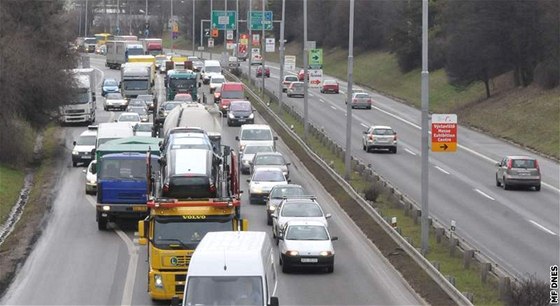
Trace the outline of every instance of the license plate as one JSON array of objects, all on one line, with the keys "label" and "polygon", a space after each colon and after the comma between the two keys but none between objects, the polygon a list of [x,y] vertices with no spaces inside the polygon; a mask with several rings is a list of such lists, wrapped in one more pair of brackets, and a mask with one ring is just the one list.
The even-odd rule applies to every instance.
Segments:
[{"label": "license plate", "polygon": [[147,211],[147,207],[145,206],[134,206],[133,209],[133,211]]},{"label": "license plate", "polygon": [[317,263],[318,261],[318,259],[316,258],[301,258],[301,262],[304,263]]},{"label": "license plate", "polygon": [[244,119],[240,119],[237,121],[241,122],[245,122],[247,120]]},{"label": "license plate", "polygon": [[531,174],[527,172],[519,172],[521,173],[517,173],[521,176],[527,176]]}]

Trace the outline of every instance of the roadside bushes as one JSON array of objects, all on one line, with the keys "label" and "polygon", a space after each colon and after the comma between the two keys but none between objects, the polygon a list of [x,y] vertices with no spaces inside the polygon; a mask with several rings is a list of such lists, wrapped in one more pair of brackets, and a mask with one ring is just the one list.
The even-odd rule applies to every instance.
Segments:
[{"label": "roadside bushes", "polygon": [[0,143],[2,147],[0,158],[0,163],[19,168],[28,164],[32,160],[36,133],[29,123],[20,119],[14,119],[9,121],[0,123]]}]

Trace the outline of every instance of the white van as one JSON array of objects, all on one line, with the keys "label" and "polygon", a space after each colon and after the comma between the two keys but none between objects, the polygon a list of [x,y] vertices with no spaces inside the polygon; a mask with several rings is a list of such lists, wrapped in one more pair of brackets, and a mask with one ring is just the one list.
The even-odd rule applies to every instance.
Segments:
[{"label": "white van", "polygon": [[204,62],[204,66],[202,70],[202,78],[203,84],[207,84],[206,85],[210,83],[210,79],[212,75],[222,75],[222,68],[219,61],[217,60],[207,60]]},{"label": "white van", "polygon": [[188,269],[184,294],[183,306],[190,305],[246,305],[277,306],[279,301],[275,295],[277,287],[277,276],[271,242],[266,232],[244,231],[231,232],[210,232],[206,234],[197,247],[191,259]]},{"label": "white van", "polygon": [[246,145],[260,145],[271,146],[276,149],[275,145],[275,141],[278,140],[278,137],[273,135],[271,128],[267,125],[257,124],[246,124],[241,126],[240,132],[239,136],[236,136],[236,139],[239,143],[239,152],[243,151]]},{"label": "white van", "polygon": [[98,126],[97,135],[96,148],[99,148],[100,145],[106,142],[111,140],[134,136],[133,126],[128,122],[110,122],[108,123],[100,123]]}]

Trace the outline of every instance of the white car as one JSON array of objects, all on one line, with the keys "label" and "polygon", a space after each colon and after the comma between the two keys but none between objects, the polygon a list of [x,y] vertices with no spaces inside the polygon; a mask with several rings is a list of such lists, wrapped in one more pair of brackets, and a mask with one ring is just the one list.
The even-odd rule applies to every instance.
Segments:
[{"label": "white car", "polygon": [[110,109],[116,109],[123,110],[123,111],[127,108],[128,104],[128,100],[122,97],[121,93],[116,92],[118,93],[107,93],[105,96],[105,100],[103,104],[103,107],[106,112]]},{"label": "white car", "polygon": [[152,137],[152,135],[153,123],[149,122],[141,122],[143,123],[138,123],[134,126],[133,131],[134,129],[134,135],[137,136]]},{"label": "white car", "polygon": [[279,239],[279,244],[280,258],[279,262],[282,267],[282,272],[286,273],[292,268],[324,268],[329,273],[334,272],[334,261],[335,253],[332,241],[338,240],[338,237],[331,237],[326,226],[322,222],[305,220],[293,220],[286,223],[284,233]]},{"label": "white car", "polygon": [[218,87],[222,85],[225,81],[225,77],[223,75],[219,74],[219,75],[214,74],[216,75],[211,75],[210,80],[209,86],[210,90],[210,93],[213,93],[216,89]]},{"label": "white car", "polygon": [[397,154],[397,133],[389,126],[370,126],[367,130],[363,132],[362,140],[363,150],[369,152],[372,150],[387,150],[392,153]]},{"label": "white car", "polygon": [[241,162],[240,171],[245,174],[250,174],[250,167],[251,169],[250,163],[253,159],[254,155],[259,152],[274,152],[274,148],[270,145],[251,144],[246,146],[245,147],[243,151],[241,151]]},{"label": "white car", "polygon": [[134,112],[124,112],[123,114],[122,112],[116,121],[117,122],[126,122],[131,124],[131,126],[133,126],[137,123],[139,123],[141,122],[141,118],[139,114]]},{"label": "white car", "polygon": [[253,172],[251,179],[246,180],[249,184],[250,202],[252,204],[258,202],[265,203],[272,188],[277,185],[286,184],[291,181],[287,180],[281,170],[277,168],[261,168]]},{"label": "white car", "polygon": [[307,198],[302,197],[294,198],[287,198],[283,200],[272,214],[272,231],[273,237],[276,241],[277,245],[279,241],[278,237],[282,236],[285,226],[289,221],[296,220],[318,221],[322,223],[323,225],[328,226],[327,219],[331,218],[331,214],[325,214],[315,197],[312,196]]},{"label": "white car", "polygon": [[97,176],[96,161],[95,159],[90,162],[90,163],[86,171],[85,169],[84,172],[86,173],[85,192],[87,194],[96,194],[97,190]]}]

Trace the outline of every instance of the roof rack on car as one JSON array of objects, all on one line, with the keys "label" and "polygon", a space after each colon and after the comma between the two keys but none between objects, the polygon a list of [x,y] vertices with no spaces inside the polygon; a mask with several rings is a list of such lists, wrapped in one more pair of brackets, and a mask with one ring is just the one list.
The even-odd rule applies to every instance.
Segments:
[{"label": "roof rack on car", "polygon": [[315,200],[318,198],[314,195],[298,195],[288,196],[284,195],[282,198],[285,200],[290,199],[310,199]]}]

